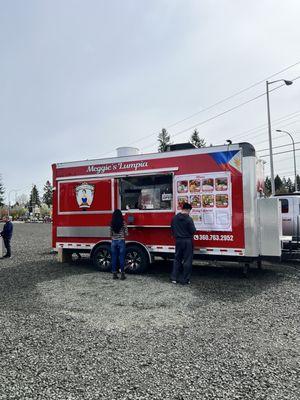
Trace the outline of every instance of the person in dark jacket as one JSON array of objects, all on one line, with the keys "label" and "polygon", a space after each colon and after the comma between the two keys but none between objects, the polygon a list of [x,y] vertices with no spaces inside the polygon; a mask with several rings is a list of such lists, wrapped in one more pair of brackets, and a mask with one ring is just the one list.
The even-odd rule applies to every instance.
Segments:
[{"label": "person in dark jacket", "polygon": [[116,209],[113,213],[111,222],[110,233],[112,241],[111,242],[112,271],[113,275],[113,279],[118,279],[117,268],[117,263],[119,260],[121,272],[121,280],[125,280],[126,278],[124,269],[125,265],[126,246],[125,242],[125,238],[128,234],[128,230],[127,226],[120,209]]},{"label": "person in dark jacket", "polygon": [[171,227],[172,233],[175,238],[176,242],[175,255],[172,273],[171,274],[171,282],[176,283],[189,284],[192,271],[193,251],[193,236],[196,231],[194,223],[192,219],[189,215],[192,208],[190,204],[184,202],[181,212],[174,216],[171,223]]},{"label": "person in dark jacket", "polygon": [[6,253],[3,258],[10,258],[11,256],[11,247],[10,242],[12,237],[13,231],[13,225],[9,216],[4,217],[4,219],[5,224],[1,233],[0,233],[3,239],[6,250]]}]

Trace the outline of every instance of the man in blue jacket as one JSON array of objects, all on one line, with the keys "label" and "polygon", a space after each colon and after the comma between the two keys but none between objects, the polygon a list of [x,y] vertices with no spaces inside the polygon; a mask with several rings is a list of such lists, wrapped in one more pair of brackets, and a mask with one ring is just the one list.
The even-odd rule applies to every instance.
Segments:
[{"label": "man in blue jacket", "polygon": [[9,216],[4,217],[4,219],[5,224],[1,233],[0,233],[3,239],[6,250],[6,255],[2,258],[10,258],[11,256],[11,247],[10,242],[12,237],[13,231],[13,225]]}]

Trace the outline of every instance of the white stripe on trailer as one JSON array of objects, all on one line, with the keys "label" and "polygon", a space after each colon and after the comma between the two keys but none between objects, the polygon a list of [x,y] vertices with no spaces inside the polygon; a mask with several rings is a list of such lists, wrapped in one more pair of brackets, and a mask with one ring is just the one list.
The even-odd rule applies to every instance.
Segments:
[{"label": "white stripe on trailer", "polygon": [[76,250],[81,249],[86,249],[91,250],[94,246],[96,244],[86,243],[64,243],[58,242],[56,246],[56,249],[61,248],[68,249],[72,249]]},{"label": "white stripe on trailer", "polygon": [[[226,249],[222,248],[207,248],[195,247],[194,250],[194,254],[218,255],[235,256],[244,256],[244,249],[234,249],[230,248]],[[170,246],[152,245],[148,245],[147,248],[148,248],[150,252],[173,253],[175,253],[175,246]]]},{"label": "white stripe on trailer", "polygon": [[[208,248],[194,247],[194,254],[215,255],[238,256],[245,256],[245,249],[236,249],[230,248],[226,249],[222,248]],[[91,250],[97,244],[85,243],[62,243],[58,242],[56,249],[60,248],[78,250],[78,249]],[[147,249],[151,252],[164,253],[175,253],[175,246],[151,245],[146,245]]]}]

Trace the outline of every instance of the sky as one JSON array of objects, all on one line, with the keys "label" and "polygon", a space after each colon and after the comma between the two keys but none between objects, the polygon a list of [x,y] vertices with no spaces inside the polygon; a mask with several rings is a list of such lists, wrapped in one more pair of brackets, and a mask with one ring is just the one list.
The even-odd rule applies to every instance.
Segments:
[{"label": "sky", "polygon": [[[0,172],[7,196],[13,202],[16,196],[29,193],[35,183],[42,194],[45,182],[52,177],[51,164],[59,162],[116,156],[116,147],[131,145],[139,147],[142,153],[157,151],[157,136],[163,127],[167,129],[174,143],[187,142],[195,127],[208,144],[219,145],[230,139],[234,142],[247,141],[253,144],[260,156],[269,155],[265,87],[265,80],[289,79],[295,80],[292,86],[283,86],[270,93],[273,146],[285,146],[274,149],[274,153],[291,150],[291,140],[286,134],[276,133],[276,128],[289,131],[300,149],[300,2],[296,0],[258,0],[250,2],[231,0],[110,0],[44,0],[10,1],[0,0],[0,119],[1,151]],[[292,152],[274,155],[275,172],[293,178]],[[259,82],[256,86],[235,96],[231,96]],[[269,157],[263,157],[267,161],[265,174],[269,174]],[[300,169],[300,150],[296,159]],[[273,83],[269,89],[277,88],[280,84]]]}]

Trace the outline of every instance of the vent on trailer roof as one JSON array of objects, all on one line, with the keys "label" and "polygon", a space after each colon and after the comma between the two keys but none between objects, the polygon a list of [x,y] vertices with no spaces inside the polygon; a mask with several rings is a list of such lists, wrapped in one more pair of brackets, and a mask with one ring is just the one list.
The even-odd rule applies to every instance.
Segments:
[{"label": "vent on trailer roof", "polygon": [[172,151],[181,150],[194,149],[195,147],[192,143],[189,142],[185,143],[171,144],[167,145],[167,150],[165,151]]},{"label": "vent on trailer roof", "polygon": [[120,147],[116,149],[118,158],[119,157],[126,156],[136,155],[139,154],[139,149],[134,147]]}]

